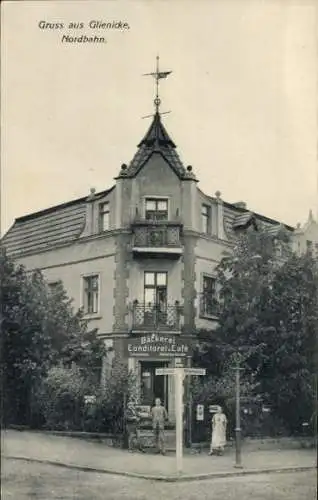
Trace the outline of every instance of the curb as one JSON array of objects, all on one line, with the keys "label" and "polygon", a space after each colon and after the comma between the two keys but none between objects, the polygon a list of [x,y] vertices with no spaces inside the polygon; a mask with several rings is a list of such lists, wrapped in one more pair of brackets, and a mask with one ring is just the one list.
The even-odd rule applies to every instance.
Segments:
[{"label": "curb", "polygon": [[18,460],[49,465],[87,472],[91,472],[107,474],[155,481],[170,482],[181,482],[223,478],[236,477],[251,475],[274,473],[280,473],[303,472],[313,470],[317,468],[316,466],[298,466],[261,469],[251,469],[227,472],[215,472],[200,474],[176,475],[172,476],[144,474],[145,473],[138,473],[101,468],[86,466],[48,460],[19,456],[8,456],[2,455],[2,458],[10,460]]}]

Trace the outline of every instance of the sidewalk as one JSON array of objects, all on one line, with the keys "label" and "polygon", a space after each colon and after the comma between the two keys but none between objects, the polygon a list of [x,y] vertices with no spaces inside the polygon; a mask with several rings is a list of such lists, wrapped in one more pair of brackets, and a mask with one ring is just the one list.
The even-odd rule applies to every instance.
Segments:
[{"label": "sidewalk", "polygon": [[[55,464],[57,465],[122,475],[140,477],[157,480],[175,480],[177,476],[176,471],[175,456],[172,452],[164,456],[150,454],[128,453],[127,451],[106,446],[105,444],[89,442],[77,438],[61,437],[37,432],[8,430],[1,433],[1,452],[3,457],[7,458],[24,459]],[[183,461],[183,470],[182,479],[194,479],[275,471],[300,470],[316,467],[316,451],[307,449],[301,450],[262,450],[244,453],[244,447],[242,453],[243,470],[234,468],[235,458],[234,450],[227,451],[223,457],[209,457],[206,453],[190,454],[186,451]]]}]

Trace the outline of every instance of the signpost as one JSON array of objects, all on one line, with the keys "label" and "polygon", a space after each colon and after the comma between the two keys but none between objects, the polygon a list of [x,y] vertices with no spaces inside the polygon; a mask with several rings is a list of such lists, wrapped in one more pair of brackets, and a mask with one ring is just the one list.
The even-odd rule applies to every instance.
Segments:
[{"label": "signpost", "polygon": [[200,405],[199,403],[196,408],[196,420],[199,421],[204,421],[204,405]]},{"label": "signpost", "polygon": [[182,416],[183,408],[183,380],[186,375],[194,375],[198,376],[206,374],[206,370],[198,368],[183,368],[179,367],[177,368],[160,368],[156,369],[156,375],[163,375],[174,376],[175,384],[175,404],[176,426],[176,460],[177,472],[182,473],[183,440],[183,414]]}]

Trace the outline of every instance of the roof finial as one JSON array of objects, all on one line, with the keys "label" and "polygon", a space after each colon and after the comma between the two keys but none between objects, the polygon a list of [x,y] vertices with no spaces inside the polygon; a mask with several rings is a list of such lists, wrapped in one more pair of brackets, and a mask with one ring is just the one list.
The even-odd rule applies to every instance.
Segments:
[{"label": "roof finial", "polygon": [[157,55],[156,58],[156,68],[155,72],[150,73],[143,75],[146,76],[152,76],[155,78],[156,92],[155,98],[154,100],[155,110],[155,114],[159,114],[159,109],[161,102],[161,100],[159,96],[159,80],[165,78],[167,78],[168,75],[172,73],[172,71],[160,71],[159,66],[159,55]]},{"label": "roof finial", "polygon": [[313,220],[313,212],[311,208],[309,211],[308,222],[312,222]]}]

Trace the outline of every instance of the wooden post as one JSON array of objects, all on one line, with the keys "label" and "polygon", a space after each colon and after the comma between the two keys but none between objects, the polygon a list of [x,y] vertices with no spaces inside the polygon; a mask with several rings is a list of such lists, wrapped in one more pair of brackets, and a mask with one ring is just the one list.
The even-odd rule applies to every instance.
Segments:
[{"label": "wooden post", "polygon": [[176,423],[176,459],[177,473],[182,473],[183,444],[183,400],[182,396],[183,382],[184,377],[183,368],[177,368],[175,376],[175,401]]},{"label": "wooden post", "polygon": [[183,382],[185,375],[206,375],[206,369],[192,368],[185,368],[177,367],[175,368],[156,368],[156,375],[169,375],[174,376],[175,384],[175,404],[176,426],[176,463],[177,473],[182,474],[183,443]]}]

